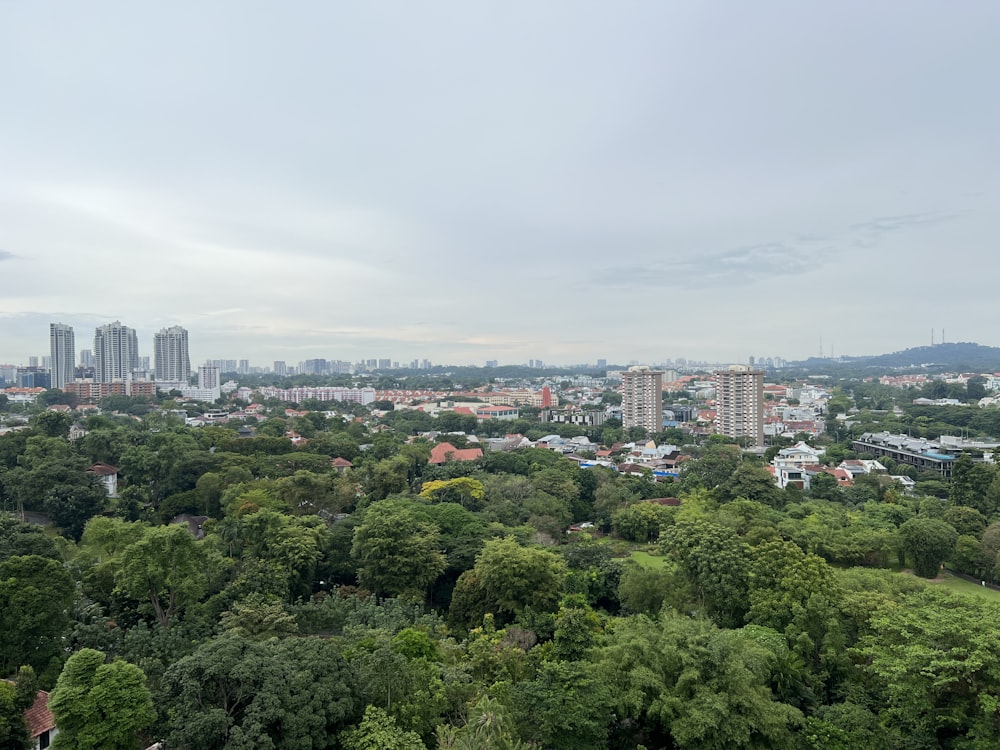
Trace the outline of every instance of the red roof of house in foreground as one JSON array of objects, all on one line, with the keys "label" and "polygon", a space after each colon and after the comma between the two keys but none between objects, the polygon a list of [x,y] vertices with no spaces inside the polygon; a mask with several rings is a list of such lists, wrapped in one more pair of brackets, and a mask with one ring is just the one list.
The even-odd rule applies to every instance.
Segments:
[{"label": "red roof of house in foreground", "polygon": [[96,463],[87,470],[88,473],[92,473],[101,476],[110,476],[118,473],[118,468],[104,463]]},{"label": "red roof of house in foreground", "polygon": [[334,468],[353,468],[353,464],[348,460],[341,457],[337,457],[332,460],[331,463]]},{"label": "red roof of house in foreground", "polygon": [[44,732],[55,728],[55,723],[52,715],[47,706],[48,702],[49,693],[39,690],[36,695],[36,698],[32,706],[23,714],[29,730],[29,734],[31,738],[36,738]]},{"label": "red roof of house in foreground", "polygon": [[474,460],[480,458],[483,454],[481,448],[457,449],[453,444],[446,442],[435,445],[431,452],[429,464],[439,464],[444,463],[449,460],[460,461],[465,461]]}]

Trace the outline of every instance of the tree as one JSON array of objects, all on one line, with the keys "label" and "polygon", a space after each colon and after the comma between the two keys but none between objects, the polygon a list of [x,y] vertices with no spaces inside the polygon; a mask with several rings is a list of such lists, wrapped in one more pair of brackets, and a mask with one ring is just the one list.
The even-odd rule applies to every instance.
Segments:
[{"label": "tree", "polygon": [[677,604],[682,603],[682,597],[689,595],[683,577],[674,569],[661,569],[645,567],[635,563],[630,563],[623,569],[617,594],[623,611],[629,614],[647,614],[651,616],[657,615],[667,601]]},{"label": "tree", "polygon": [[175,525],[148,529],[141,539],[127,547],[122,554],[121,565],[116,575],[117,589],[134,600],[148,600],[152,606],[157,622],[164,627],[169,627],[177,612],[200,598],[206,587],[205,555],[186,527]]},{"label": "tree", "polygon": [[154,721],[156,716],[144,673],[136,666],[120,659],[106,664],[105,654],[97,650],[86,648],[70,656],[47,703],[59,729],[53,744],[54,750],[97,750],[101,748],[135,748],[140,747],[138,733]]},{"label": "tree", "polygon": [[21,522],[13,515],[0,512],[0,560],[15,556],[36,555],[58,560],[60,556],[55,545],[50,537],[46,536],[42,527]]},{"label": "tree", "polygon": [[722,485],[728,481],[741,463],[740,453],[738,447],[731,445],[710,445],[699,458],[684,463],[681,478],[681,485],[684,490],[702,488],[711,490]]},{"label": "tree", "polygon": [[699,603],[716,623],[724,627],[735,627],[742,624],[747,605],[747,578],[748,556],[746,546],[732,530],[707,521],[695,520],[683,520],[663,531],[660,544],[663,553],[677,560]]},{"label": "tree", "polygon": [[32,428],[40,434],[50,438],[67,438],[73,419],[69,414],[51,411],[44,411],[34,416],[31,423]]},{"label": "tree", "polygon": [[166,716],[165,726],[169,747],[209,750],[270,748],[280,750],[336,747],[337,734],[355,717],[354,680],[336,644],[324,639],[289,638],[285,640],[249,641],[227,634],[202,644],[197,650],[172,664],[165,673],[158,697]]},{"label": "tree", "polygon": [[898,529],[904,555],[913,565],[916,575],[926,578],[934,578],[939,574],[941,565],[953,552],[958,536],[954,528],[943,521],[937,519],[917,517],[908,521]]},{"label": "tree", "polygon": [[373,504],[365,510],[362,522],[355,530],[351,552],[352,558],[357,562],[359,583],[381,596],[393,596],[405,593],[425,597],[429,587],[446,569],[446,559],[441,550],[440,533],[437,526],[421,518],[413,504],[403,500],[385,500]]},{"label": "tree", "polygon": [[497,613],[502,621],[509,621],[529,607],[536,612],[552,612],[558,603],[566,574],[566,563],[561,557],[545,550],[522,547],[511,537],[487,541],[477,558],[473,569],[462,574],[458,581],[451,608],[451,615],[457,622],[478,623],[486,612]]},{"label": "tree", "polygon": [[549,661],[542,664],[534,679],[518,683],[513,689],[512,699],[517,724],[524,739],[538,746],[555,750],[581,750],[605,748],[613,701],[612,693],[597,665],[584,662]]},{"label": "tree", "polygon": [[24,718],[24,708],[18,700],[16,685],[0,680],[0,748],[7,750],[31,750],[33,744],[28,733],[28,728]]},{"label": "tree", "polygon": [[450,480],[435,480],[424,482],[419,496],[435,502],[444,502],[457,503],[473,511],[478,510],[482,507],[485,497],[483,483],[470,477],[458,477]]},{"label": "tree", "polygon": [[996,697],[1000,692],[1000,643],[993,628],[984,626],[1000,621],[1000,606],[977,598],[953,595],[935,588],[925,588],[918,593],[902,597],[899,602],[873,612],[867,629],[853,653],[872,682],[873,699],[882,712],[883,724],[890,734],[892,747],[996,747],[1000,742],[1000,704]]},{"label": "tree", "polygon": [[77,542],[80,538],[87,521],[99,514],[104,509],[107,499],[106,492],[96,479],[89,479],[89,481],[53,487],[46,496],[43,507],[55,524],[60,527],[64,534]]},{"label": "tree", "polygon": [[618,536],[631,541],[648,543],[656,541],[659,537],[662,529],[673,522],[674,508],[650,502],[639,502],[614,511],[611,516],[611,527]]},{"label": "tree", "polygon": [[401,731],[392,717],[387,714],[385,710],[375,706],[367,706],[361,723],[356,727],[343,732],[342,744],[345,750],[425,750],[425,746],[417,733],[409,731]]},{"label": "tree", "polygon": [[977,537],[981,536],[987,525],[987,521],[980,511],[966,506],[951,506],[946,510],[942,519],[953,527],[958,533]]},{"label": "tree", "polygon": [[10,557],[0,562],[0,665],[0,674],[7,674],[21,664],[28,664],[40,671],[46,666],[50,658],[59,653],[61,646],[60,639],[68,625],[68,612],[74,593],[74,584],[64,566],[55,560],[35,555]]},{"label": "tree", "polygon": [[968,506],[978,510],[988,517],[996,510],[987,498],[990,487],[995,477],[993,470],[987,465],[974,462],[968,454],[963,453],[955,462],[952,468],[952,474],[948,498],[951,504],[957,506]]},{"label": "tree", "polygon": [[600,672],[614,699],[614,711],[624,729],[650,747],[675,747],[687,750],[737,750],[743,748],[795,748],[791,728],[802,720],[797,709],[774,700],[770,686],[768,665],[774,657],[766,648],[733,631],[719,630],[709,622],[663,613],[657,621],[641,616],[618,621],[599,657]]},{"label": "tree", "polygon": [[526,746],[517,739],[517,728],[506,706],[499,701],[484,695],[470,711],[463,726],[459,728],[440,724],[437,730],[438,750],[526,750]]},{"label": "tree", "polygon": [[775,508],[781,504],[782,493],[776,485],[773,476],[762,467],[746,462],[739,464],[733,473],[719,488],[721,500],[734,500],[738,498],[742,498],[761,503]]}]

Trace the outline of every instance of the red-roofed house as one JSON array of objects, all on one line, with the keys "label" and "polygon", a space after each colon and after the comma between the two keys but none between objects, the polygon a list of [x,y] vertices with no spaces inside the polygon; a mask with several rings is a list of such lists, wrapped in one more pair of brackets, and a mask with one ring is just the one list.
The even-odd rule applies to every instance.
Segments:
[{"label": "red-roofed house", "polygon": [[52,715],[48,708],[49,693],[42,691],[38,691],[33,705],[23,714],[28,727],[29,735],[36,749],[44,750],[50,746],[52,740],[58,732]]},{"label": "red-roofed house", "polygon": [[481,448],[457,449],[452,443],[444,442],[434,446],[428,463],[433,465],[438,464],[442,464],[448,461],[466,461],[475,460],[482,457],[483,454]]},{"label": "red-roofed house", "polygon": [[331,462],[332,467],[339,472],[342,473],[348,469],[353,468],[353,464],[348,460],[341,457],[336,457]]}]

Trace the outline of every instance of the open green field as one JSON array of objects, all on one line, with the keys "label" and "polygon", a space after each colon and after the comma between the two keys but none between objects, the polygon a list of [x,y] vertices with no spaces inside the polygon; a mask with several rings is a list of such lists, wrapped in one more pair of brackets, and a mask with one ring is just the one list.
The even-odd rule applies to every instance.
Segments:
[{"label": "open green field", "polygon": [[659,569],[665,567],[668,561],[665,557],[654,555],[644,551],[636,550],[631,553],[630,558],[644,567],[655,568]]},{"label": "open green field", "polygon": [[993,589],[984,587],[957,577],[947,572],[942,572],[941,576],[934,580],[929,582],[933,585],[947,589],[954,592],[977,596],[994,601],[1000,601],[1000,592]]}]

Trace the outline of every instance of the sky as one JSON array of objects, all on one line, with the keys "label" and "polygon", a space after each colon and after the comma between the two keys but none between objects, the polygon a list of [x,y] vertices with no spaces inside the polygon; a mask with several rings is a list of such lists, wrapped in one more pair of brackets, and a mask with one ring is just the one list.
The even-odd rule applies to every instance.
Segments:
[{"label": "sky", "polygon": [[225,0],[158,3],[0,0],[0,363],[48,353],[48,323],[74,324],[78,349],[90,348],[94,326],[118,320],[139,330],[140,354],[152,354],[152,332],[176,324],[189,329],[192,363],[224,357],[268,366],[274,360],[388,358],[458,364],[667,360],[746,361],[748,357],[835,355],[875,354],[928,344],[933,336],[1000,346],[996,300],[1000,146],[999,46],[1000,4],[992,0],[867,2],[605,0],[364,2]]}]

